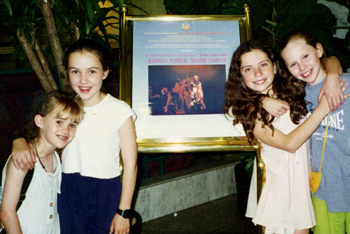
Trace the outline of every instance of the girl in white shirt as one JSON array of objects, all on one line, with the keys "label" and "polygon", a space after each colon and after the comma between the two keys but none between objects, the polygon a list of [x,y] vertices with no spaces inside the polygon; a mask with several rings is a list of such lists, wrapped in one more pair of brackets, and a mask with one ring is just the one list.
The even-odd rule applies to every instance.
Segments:
[{"label": "girl in white shirt", "polygon": [[2,221],[8,233],[47,234],[60,234],[58,213],[57,212],[57,195],[61,180],[61,164],[58,154],[55,152],[56,148],[63,148],[72,140],[75,134],[77,125],[81,120],[83,116],[83,111],[78,102],[63,93],[54,92],[48,94],[39,100],[33,108],[33,116],[27,127],[27,139],[30,147],[34,150],[37,159],[36,166],[31,181],[27,190],[25,199],[18,210],[16,212],[16,207],[18,203],[23,182],[28,170],[23,171],[15,168],[12,160],[8,160],[3,170],[2,183],[4,187],[1,213]]},{"label": "girl in white shirt", "polygon": [[[72,44],[66,51],[65,64],[71,86],[83,103],[85,113],[83,121],[78,127],[75,139],[64,149],[62,157],[62,176],[61,193],[58,197],[58,209],[60,217],[61,234],[82,233],[86,234],[91,233],[128,233],[130,229],[129,217],[132,199],[136,182],[137,166],[137,150],[135,129],[133,119],[134,113],[127,104],[101,91],[103,80],[107,78],[110,70],[107,53],[101,45],[89,39],[83,39]],[[17,139],[12,150],[13,161],[20,168],[23,163],[32,161],[31,153],[23,139]],[[121,172],[119,166],[120,152],[123,163],[123,176],[121,181],[120,176]]]}]

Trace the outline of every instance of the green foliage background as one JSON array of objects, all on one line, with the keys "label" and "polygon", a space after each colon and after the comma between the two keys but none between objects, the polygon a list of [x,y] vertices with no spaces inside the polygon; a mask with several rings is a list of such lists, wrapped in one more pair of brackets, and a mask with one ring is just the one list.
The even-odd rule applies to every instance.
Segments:
[{"label": "green foliage background", "polygon": [[[105,3],[105,0],[54,0],[46,0],[52,3],[52,11],[54,16],[59,38],[63,49],[77,39],[75,33],[73,25],[80,30],[80,38],[90,38],[101,42],[111,49],[111,45],[109,41],[112,38],[118,41],[119,35],[108,34],[105,29],[104,21],[111,18],[115,18],[118,23],[108,25],[119,29],[119,17],[113,16],[107,16],[107,12],[114,11],[118,14],[121,12],[123,4],[129,4],[128,1],[120,0],[110,0],[114,7],[99,8],[99,2]],[[39,1],[43,0],[0,0],[0,24],[3,34],[11,37],[12,45],[16,46],[16,50],[14,57],[21,61],[25,60],[25,55],[21,49],[16,37],[16,32],[17,28],[23,29],[29,39],[32,38],[33,30],[39,38],[41,42],[43,42],[45,54],[51,59],[52,54],[47,43],[45,24]],[[96,28],[98,27],[102,35],[97,33]]]}]

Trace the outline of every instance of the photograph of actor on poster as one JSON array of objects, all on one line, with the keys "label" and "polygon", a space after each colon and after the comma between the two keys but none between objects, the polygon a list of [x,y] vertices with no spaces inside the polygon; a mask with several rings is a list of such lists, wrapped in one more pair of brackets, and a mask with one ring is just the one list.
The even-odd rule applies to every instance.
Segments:
[{"label": "photograph of actor on poster", "polygon": [[223,101],[225,78],[225,65],[171,65],[169,66],[149,66],[149,88],[149,95],[148,99],[149,115],[177,115],[200,114],[221,114],[223,107]]}]

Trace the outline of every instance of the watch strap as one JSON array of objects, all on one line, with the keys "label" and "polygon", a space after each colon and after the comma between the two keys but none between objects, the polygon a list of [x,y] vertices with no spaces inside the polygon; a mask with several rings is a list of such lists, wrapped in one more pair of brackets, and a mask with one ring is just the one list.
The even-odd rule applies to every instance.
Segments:
[{"label": "watch strap", "polygon": [[128,209],[124,210],[122,210],[118,208],[117,210],[117,214],[118,214],[124,218],[128,218],[128,219],[132,217],[132,211]]}]

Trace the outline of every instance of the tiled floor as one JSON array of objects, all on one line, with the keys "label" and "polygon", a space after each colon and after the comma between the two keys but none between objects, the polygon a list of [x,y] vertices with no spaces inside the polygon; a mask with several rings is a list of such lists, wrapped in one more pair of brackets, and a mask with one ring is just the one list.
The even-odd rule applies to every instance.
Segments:
[{"label": "tiled floor", "polygon": [[254,234],[259,232],[256,226],[253,225],[249,219],[240,216],[237,207],[237,195],[232,195],[191,208],[147,222],[142,224],[142,234],[156,234],[167,233],[171,234],[204,233],[250,233]]}]

